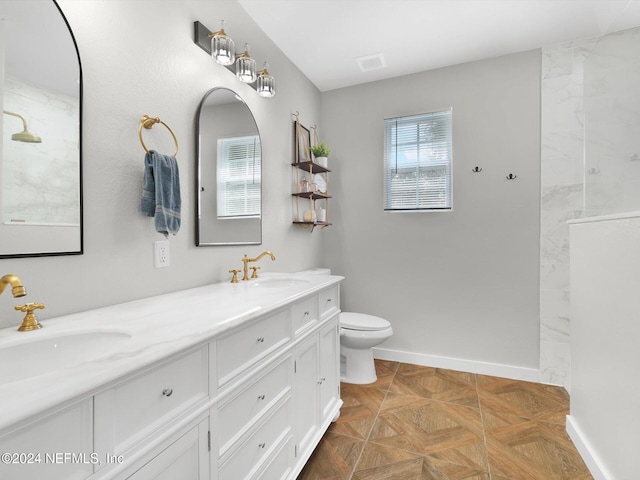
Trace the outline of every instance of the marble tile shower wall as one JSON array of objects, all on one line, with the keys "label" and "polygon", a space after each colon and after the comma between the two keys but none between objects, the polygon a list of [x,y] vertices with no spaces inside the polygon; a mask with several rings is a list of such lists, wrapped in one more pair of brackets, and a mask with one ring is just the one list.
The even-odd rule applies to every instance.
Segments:
[{"label": "marble tile shower wall", "polygon": [[[42,144],[32,144],[10,141],[11,134],[22,130],[21,121],[16,118],[3,116],[3,161],[1,175],[2,181],[2,221],[17,221],[41,224],[79,225],[79,191],[77,177],[78,127],[77,120],[79,101],[55,90],[47,90],[7,75],[4,82],[4,109],[19,113],[25,117],[30,131],[42,137]],[[51,177],[57,179],[55,183],[50,182]]]},{"label": "marble tile shower wall", "polygon": [[542,147],[541,172],[540,305],[540,373],[542,382],[570,387],[569,369],[570,364],[569,238],[568,220],[581,217],[583,213],[584,177],[584,119],[583,96],[584,63],[594,43],[594,39],[564,43],[544,48],[542,52]]},{"label": "marble tile shower wall", "polygon": [[601,36],[584,64],[584,95],[585,129],[585,215],[590,216],[640,211],[640,27]]},{"label": "marble tile shower wall", "polygon": [[542,52],[542,138],[541,183],[540,294],[540,373],[542,382],[563,385],[570,390],[570,317],[569,278],[569,233],[567,221],[575,218],[640,210],[640,31],[640,27],[602,36],[545,47]]}]

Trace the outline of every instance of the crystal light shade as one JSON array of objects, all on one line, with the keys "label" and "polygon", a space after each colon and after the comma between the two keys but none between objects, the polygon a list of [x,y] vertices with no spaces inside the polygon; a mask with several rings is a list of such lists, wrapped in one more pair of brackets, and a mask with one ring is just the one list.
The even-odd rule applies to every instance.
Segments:
[{"label": "crystal light shade", "polygon": [[243,51],[236,52],[234,42],[225,32],[225,21],[220,21],[220,30],[213,32],[209,31],[200,21],[194,21],[194,43],[208,54],[218,63],[226,67],[229,71],[234,73],[239,81],[249,84],[255,89],[259,96],[265,98],[275,97],[275,80],[268,70],[269,66],[265,61],[263,69],[257,72],[256,63],[249,53],[249,45],[245,42]]},{"label": "crystal light shade", "polygon": [[262,71],[258,72],[257,82],[256,89],[259,95],[260,96],[269,98],[275,96],[275,81],[274,77],[269,74],[268,69],[268,65],[265,61]]},{"label": "crystal light shade", "polygon": [[226,66],[234,64],[235,59],[235,46],[233,40],[227,36],[224,30],[224,20],[221,23],[221,30],[212,35],[211,42],[211,52],[212,56],[216,61],[218,63]]},{"label": "crystal light shade", "polygon": [[255,82],[257,78],[256,69],[256,61],[249,56],[249,45],[245,43],[245,50],[243,54],[236,59],[236,75],[239,80],[245,83],[251,83]]}]

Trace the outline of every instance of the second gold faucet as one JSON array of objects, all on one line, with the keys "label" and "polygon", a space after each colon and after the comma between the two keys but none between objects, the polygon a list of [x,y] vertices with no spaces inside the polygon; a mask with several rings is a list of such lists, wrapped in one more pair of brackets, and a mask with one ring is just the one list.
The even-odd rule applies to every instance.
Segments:
[{"label": "second gold faucet", "polygon": [[[265,251],[255,258],[250,258],[245,254],[243,260],[242,258],[243,264],[243,276],[242,280],[246,281],[250,279],[248,273],[249,266],[248,265],[249,263],[256,262],[263,258],[265,255],[269,255],[273,261],[276,259],[273,253],[269,251]],[[257,278],[257,269],[261,267],[251,267],[254,271],[251,278]]]}]

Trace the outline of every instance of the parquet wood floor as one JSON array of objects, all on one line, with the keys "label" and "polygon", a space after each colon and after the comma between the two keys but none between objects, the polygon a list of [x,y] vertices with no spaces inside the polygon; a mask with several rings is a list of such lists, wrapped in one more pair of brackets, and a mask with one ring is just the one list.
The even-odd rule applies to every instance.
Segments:
[{"label": "parquet wood floor", "polygon": [[569,412],[569,396],[563,388],[481,375],[393,362],[376,360],[377,382],[369,385],[341,384],[343,404],[340,418],[331,426],[297,480],[593,480],[565,431],[565,417]]}]

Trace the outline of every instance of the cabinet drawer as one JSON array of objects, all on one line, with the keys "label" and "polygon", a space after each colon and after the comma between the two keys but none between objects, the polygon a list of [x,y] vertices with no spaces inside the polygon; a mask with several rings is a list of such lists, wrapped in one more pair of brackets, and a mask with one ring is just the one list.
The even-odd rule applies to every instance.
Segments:
[{"label": "cabinet drawer", "polygon": [[209,480],[209,461],[207,447],[208,420],[204,420],[200,424],[193,427],[145,464],[132,475],[127,477],[127,480],[205,480]]},{"label": "cabinet drawer", "polygon": [[225,453],[234,441],[250,427],[251,422],[256,421],[278,401],[291,390],[292,372],[292,356],[287,356],[263,375],[254,379],[247,381],[240,391],[224,399],[218,406],[218,422],[217,427],[221,456]]},{"label": "cabinet drawer", "polygon": [[231,456],[220,465],[219,472],[219,480],[242,480],[252,477],[268,457],[269,459],[282,439],[291,432],[290,423],[290,400],[286,401],[252,434],[241,444]]},{"label": "cabinet drawer", "polygon": [[295,334],[298,335],[306,329],[310,328],[318,322],[318,298],[316,295],[302,300],[292,305],[292,317]]},{"label": "cabinet drawer", "polygon": [[321,320],[327,317],[339,309],[340,305],[339,292],[339,288],[338,284],[320,292],[319,295],[319,308]]},{"label": "cabinet drawer", "polygon": [[267,356],[291,340],[291,318],[290,309],[286,309],[275,314],[268,316],[229,335],[218,340],[216,347],[216,365],[218,376],[218,386],[222,386],[245,369]]},{"label": "cabinet drawer", "polygon": [[159,428],[179,415],[186,412],[194,405],[208,396],[207,370],[207,348],[203,348],[123,382],[106,391],[95,396],[95,405],[96,441],[96,451],[119,453]]},{"label": "cabinet drawer", "polygon": [[291,473],[294,455],[293,448],[293,441],[290,435],[286,440],[284,444],[269,462],[264,471],[259,474],[256,480],[283,480],[288,478]]}]

